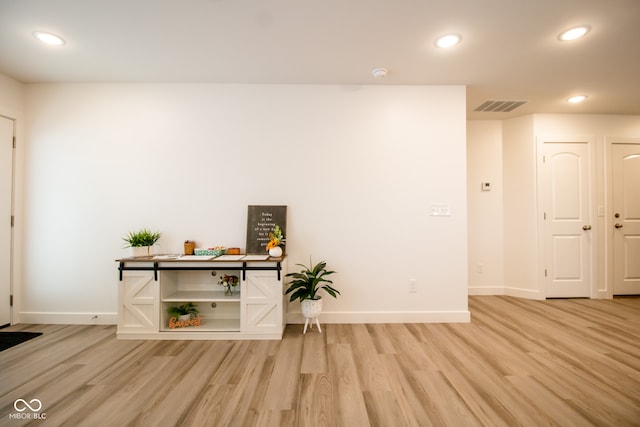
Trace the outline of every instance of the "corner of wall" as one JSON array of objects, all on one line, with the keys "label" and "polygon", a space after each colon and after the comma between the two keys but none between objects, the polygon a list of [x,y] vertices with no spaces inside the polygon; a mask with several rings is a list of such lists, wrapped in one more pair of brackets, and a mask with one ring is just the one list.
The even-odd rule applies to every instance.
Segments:
[{"label": "corner of wall", "polygon": [[15,152],[13,197],[13,213],[15,220],[13,231],[13,246],[12,250],[13,256],[12,269],[11,292],[13,296],[13,304],[11,316],[11,324],[21,323],[20,309],[22,298],[22,243],[24,210],[23,212],[24,164],[24,131],[25,85],[20,82],[0,73],[0,114],[11,119],[15,120],[16,147]]}]

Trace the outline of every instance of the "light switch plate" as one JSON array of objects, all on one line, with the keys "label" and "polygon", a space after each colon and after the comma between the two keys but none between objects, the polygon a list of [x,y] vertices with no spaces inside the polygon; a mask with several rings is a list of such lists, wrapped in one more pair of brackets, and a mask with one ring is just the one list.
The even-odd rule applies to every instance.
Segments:
[{"label": "light switch plate", "polygon": [[449,216],[451,215],[450,208],[448,204],[432,204],[431,207],[431,211],[430,216]]}]

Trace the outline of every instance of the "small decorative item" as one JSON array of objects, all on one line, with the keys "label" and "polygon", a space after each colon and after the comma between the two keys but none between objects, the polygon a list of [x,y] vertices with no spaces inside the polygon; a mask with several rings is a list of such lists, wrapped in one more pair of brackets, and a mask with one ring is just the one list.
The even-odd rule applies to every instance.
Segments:
[{"label": "small decorative item", "polygon": [[184,243],[184,254],[187,255],[194,255],[195,243],[194,241],[186,240]]},{"label": "small decorative item", "polygon": [[207,249],[213,251],[214,256],[218,257],[219,256],[224,255],[226,251],[226,247],[222,246],[215,246]]},{"label": "small decorative item", "polygon": [[223,246],[216,246],[205,249],[199,248],[194,249],[195,256],[196,255],[217,257],[222,255],[226,252],[226,248]]},{"label": "small decorative item", "polygon": [[270,240],[266,247],[266,249],[271,257],[281,257],[283,253],[283,249],[282,249],[281,245],[284,245],[285,239],[283,235],[282,231],[279,225],[275,225],[274,230],[268,234]]},{"label": "small decorative item", "polygon": [[312,328],[315,320],[319,332],[321,332],[320,324],[318,318],[322,310],[322,301],[321,296],[317,295],[319,290],[324,290],[335,299],[340,292],[331,286],[333,282],[325,277],[336,272],[326,270],[326,262],[322,261],[313,266],[310,258],[310,265],[296,264],[302,268],[301,272],[288,273],[286,277],[293,277],[285,294],[292,294],[289,301],[300,300],[302,313],[305,318],[305,324],[303,334],[305,334],[308,326]]},{"label": "small decorative item", "polygon": [[239,284],[239,280],[238,276],[232,275],[228,275],[224,274],[220,279],[218,283],[219,285],[227,287],[226,288],[225,295],[228,296],[232,296],[233,292],[231,288],[236,286]]},{"label": "small decorative item", "polygon": [[269,235],[274,231],[274,227],[278,225],[283,236],[287,236],[287,206],[259,205],[249,205],[247,215],[247,230],[245,250],[247,254],[264,254],[266,245],[270,239]]},{"label": "small decorative item", "polygon": [[174,330],[176,327],[199,326],[201,325],[200,318],[198,315],[199,311],[196,305],[191,302],[175,307],[169,307],[167,311],[168,311],[170,317],[169,322],[169,327]]},{"label": "small decorative item", "polygon": [[146,228],[144,228],[136,232],[129,232],[127,236],[122,238],[128,245],[124,247],[131,247],[133,250],[133,257],[149,256],[153,255],[151,248],[161,238],[161,233],[158,231],[153,232]]}]

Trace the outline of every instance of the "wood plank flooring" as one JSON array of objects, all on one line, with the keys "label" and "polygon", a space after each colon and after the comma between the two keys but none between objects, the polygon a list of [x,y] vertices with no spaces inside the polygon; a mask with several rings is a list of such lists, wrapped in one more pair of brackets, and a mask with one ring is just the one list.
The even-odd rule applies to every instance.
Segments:
[{"label": "wood plank flooring", "polygon": [[[44,335],[0,353],[0,426],[308,426],[591,426],[640,426],[640,297],[599,300],[578,299],[535,301],[497,296],[470,296],[471,324],[326,324],[321,335],[315,329],[302,336],[302,325],[288,325],[283,341],[117,341],[114,326],[16,325],[4,330],[41,331]],[[40,399],[45,420],[16,419],[15,399]]]}]

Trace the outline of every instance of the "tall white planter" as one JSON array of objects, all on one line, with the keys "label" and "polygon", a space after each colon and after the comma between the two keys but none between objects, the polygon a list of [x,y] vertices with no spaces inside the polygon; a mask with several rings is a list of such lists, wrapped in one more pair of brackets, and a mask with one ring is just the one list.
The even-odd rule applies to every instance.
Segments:
[{"label": "tall white planter", "polygon": [[305,318],[311,319],[315,319],[321,314],[322,310],[322,300],[323,299],[319,298],[314,300],[310,299],[306,299],[301,302],[301,307],[302,313]]},{"label": "tall white planter", "polygon": [[311,299],[306,299],[301,302],[301,309],[302,313],[305,318],[305,324],[303,334],[307,334],[306,333],[307,328],[310,324],[312,329],[314,319],[319,331],[321,334],[321,329],[320,324],[318,318],[322,311],[322,300],[319,296],[318,299],[313,300]]}]

